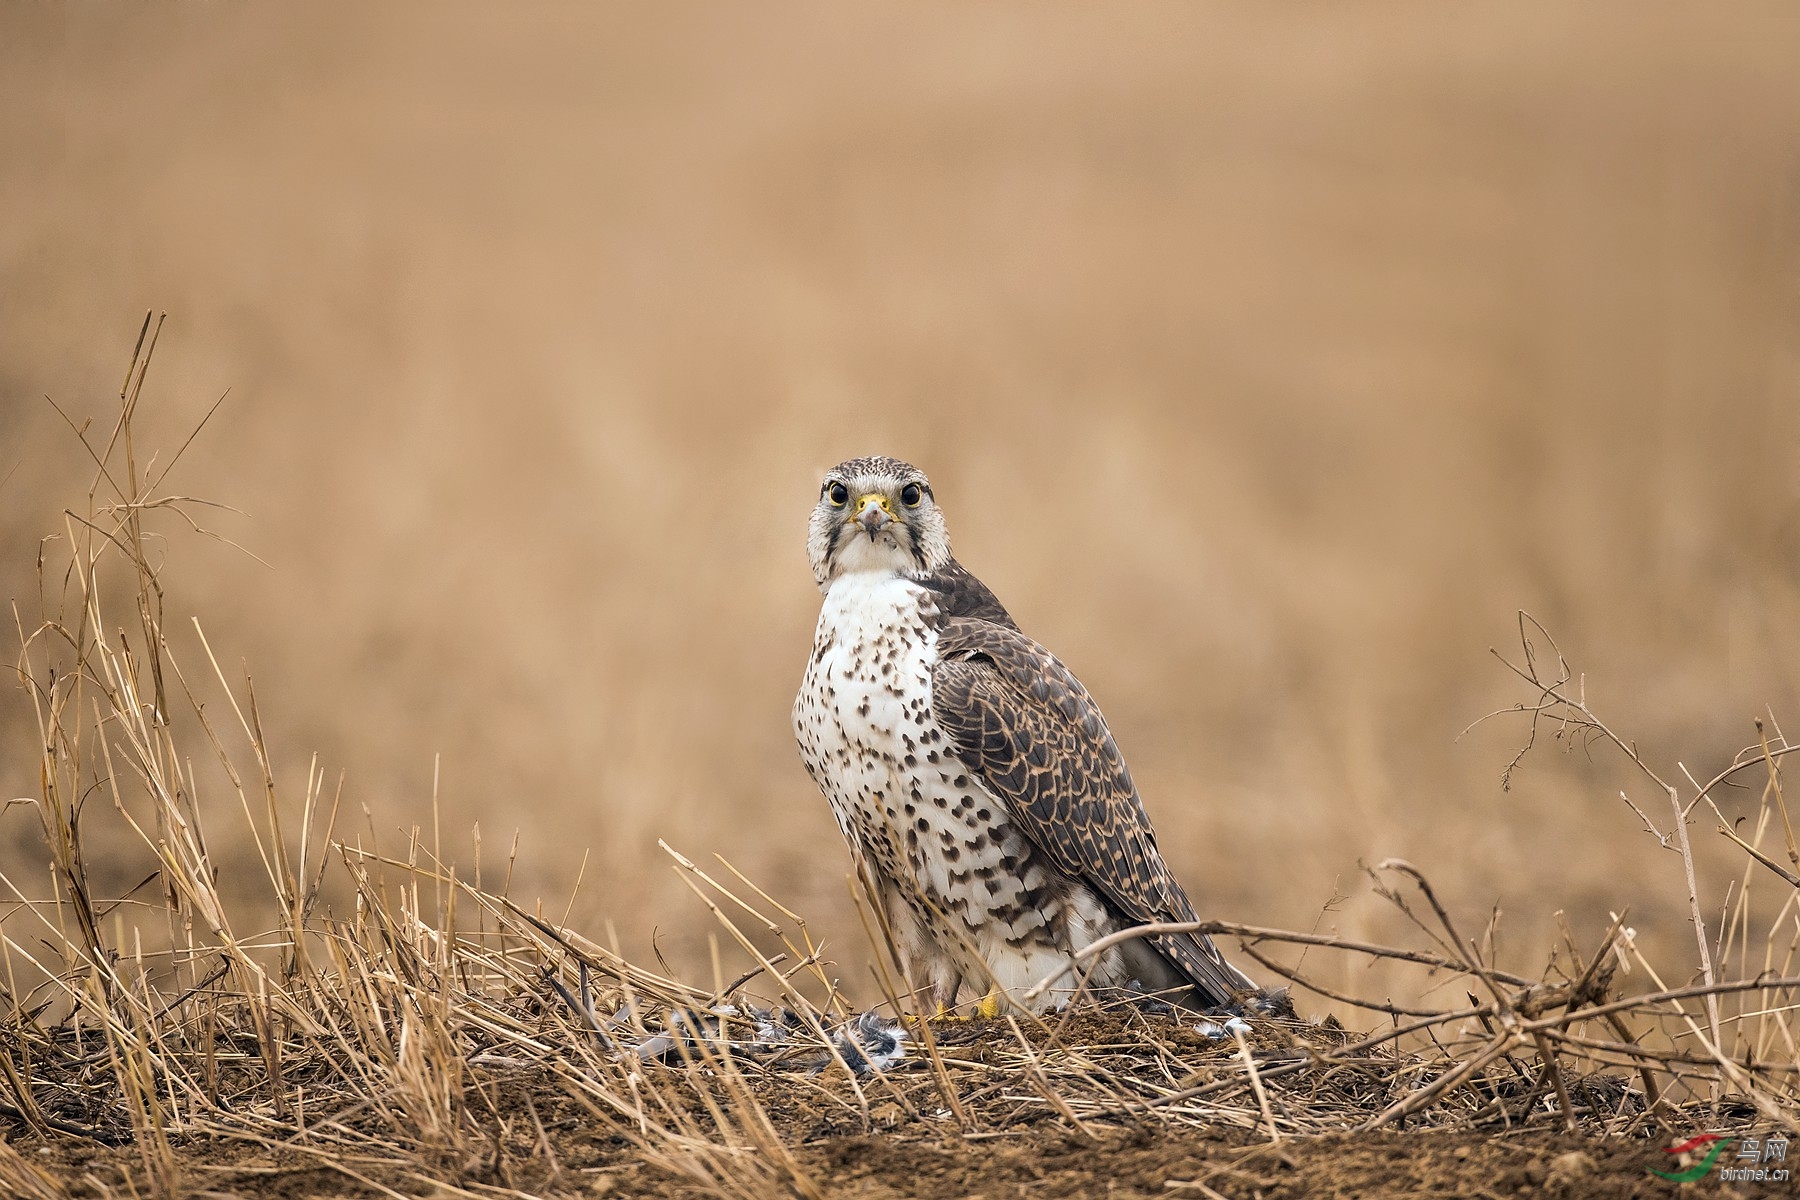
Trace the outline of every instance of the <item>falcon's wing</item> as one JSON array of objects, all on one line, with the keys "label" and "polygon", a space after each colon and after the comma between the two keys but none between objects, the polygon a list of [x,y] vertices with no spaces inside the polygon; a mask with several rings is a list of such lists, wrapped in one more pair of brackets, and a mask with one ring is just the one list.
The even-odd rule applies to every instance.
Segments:
[{"label": "falcon's wing", "polygon": [[[1132,778],[1098,708],[1081,683],[1047,650],[1009,624],[952,615],[939,627],[938,662],[933,669],[933,715],[950,736],[957,758],[1008,804],[1010,817],[1030,841],[1066,873],[1096,889],[1133,923],[1196,921],[1194,908],[1163,860]],[[1146,939],[1212,1004],[1228,1003],[1234,991],[1252,987],[1204,935],[1181,934]]]},{"label": "falcon's wing", "polygon": [[1002,604],[983,583],[954,559],[917,582],[933,593],[936,606],[945,616],[975,618],[1017,630],[1017,625]]}]

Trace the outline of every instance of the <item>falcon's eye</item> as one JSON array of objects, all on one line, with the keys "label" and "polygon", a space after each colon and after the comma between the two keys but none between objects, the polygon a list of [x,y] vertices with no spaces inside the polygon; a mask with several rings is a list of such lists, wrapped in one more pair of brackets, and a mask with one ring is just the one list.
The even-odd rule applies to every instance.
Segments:
[{"label": "falcon's eye", "polygon": [[828,500],[835,507],[842,507],[847,503],[849,496],[847,486],[840,482],[833,482],[826,487],[825,493]]},{"label": "falcon's eye", "polygon": [[901,490],[900,497],[903,504],[909,508],[917,507],[921,502],[923,495],[922,487],[916,483],[909,483]]}]

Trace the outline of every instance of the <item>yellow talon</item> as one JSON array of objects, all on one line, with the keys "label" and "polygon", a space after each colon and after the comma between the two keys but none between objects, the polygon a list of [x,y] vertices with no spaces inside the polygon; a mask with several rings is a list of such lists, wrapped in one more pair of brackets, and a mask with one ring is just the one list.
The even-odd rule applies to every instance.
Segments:
[{"label": "yellow talon", "polygon": [[981,1018],[991,1019],[1000,1015],[1004,1007],[1004,1000],[1001,992],[993,992],[977,1001],[969,1016],[959,1015],[953,1007],[939,1003],[929,1018],[919,1015],[911,1019],[920,1020],[928,1019],[935,1023],[950,1023],[965,1022]]}]

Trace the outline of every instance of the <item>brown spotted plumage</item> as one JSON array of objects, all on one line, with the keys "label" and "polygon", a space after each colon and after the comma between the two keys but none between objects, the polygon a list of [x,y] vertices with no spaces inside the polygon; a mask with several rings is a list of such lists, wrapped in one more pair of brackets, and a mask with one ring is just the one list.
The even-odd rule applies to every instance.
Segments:
[{"label": "brown spotted plumage", "polygon": [[[1193,921],[1195,909],[1164,863],[1136,787],[1096,704],[1063,664],[1020,630],[993,594],[951,557],[947,533],[923,473],[895,459],[847,461],[827,474],[809,532],[809,553],[824,600],[811,659],[794,707],[794,724],[803,759],[881,897],[889,923],[918,983],[948,1006],[963,986],[1021,995],[1102,936],[1147,922]],[[1203,935],[1179,934],[1129,941],[1083,965],[1090,986],[1188,990],[1203,1005],[1225,1004],[1251,985]],[[1038,1000],[1041,1007],[1067,999],[1068,979]]]}]

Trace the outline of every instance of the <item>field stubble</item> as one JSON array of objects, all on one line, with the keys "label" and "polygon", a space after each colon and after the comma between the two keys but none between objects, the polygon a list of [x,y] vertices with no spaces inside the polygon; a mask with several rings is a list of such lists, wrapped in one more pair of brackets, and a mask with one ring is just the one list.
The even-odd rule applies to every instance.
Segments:
[{"label": "field stubble", "polygon": [[[38,715],[43,788],[32,807],[51,855],[48,876],[1,880],[14,897],[4,927],[5,1011],[0,1178],[15,1195],[464,1194],[936,1195],[1011,1190],[1082,1196],[1105,1178],[1118,1194],[1303,1195],[1321,1189],[1642,1193],[1644,1161],[1697,1129],[1796,1131],[1800,1077],[1790,1019],[1800,865],[1779,766],[1792,749],[1774,722],[1716,779],[1663,778],[1589,706],[1584,682],[1536,622],[1520,617],[1520,737],[1598,743],[1639,770],[1662,805],[1619,808],[1674,855],[1662,886],[1693,918],[1692,968],[1660,976],[1620,911],[1597,939],[1567,929],[1541,974],[1517,975],[1496,962],[1493,919],[1465,928],[1418,867],[1395,858],[1367,868],[1373,889],[1412,934],[1401,947],[1217,921],[1203,927],[1265,973],[1290,979],[1304,1019],[1256,1018],[1249,1032],[1209,1037],[1179,1012],[1131,998],[1039,1017],[1020,1009],[968,1024],[904,1022],[909,1054],[880,1071],[851,1072],[841,1034],[860,1009],[803,919],[722,860],[710,867],[671,851],[672,864],[712,917],[712,978],[700,984],[619,952],[616,937],[510,897],[514,857],[486,852],[459,866],[434,828],[392,843],[315,768],[297,789],[277,776],[251,678],[226,670],[198,621],[173,622],[158,523],[202,534],[208,503],[167,489],[167,463],[141,455],[132,428],[161,323],[147,318],[113,421],[75,430],[96,468],[90,492],[41,563],[45,612],[20,624],[19,678]],[[1703,912],[1688,824],[1716,824],[1744,857],[1724,913]],[[240,902],[210,847],[228,821],[256,847],[262,902]],[[882,1008],[904,1013],[911,988],[864,907]],[[1740,833],[1712,799],[1728,781],[1760,787],[1760,807]],[[97,888],[87,844],[106,822],[110,873],[142,878],[117,893]]]}]

